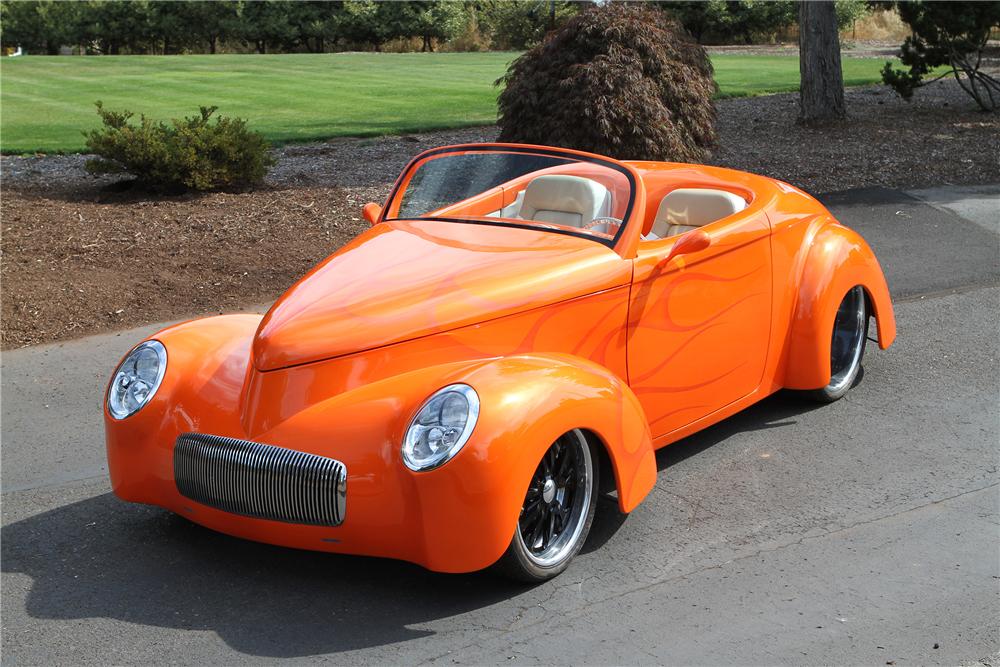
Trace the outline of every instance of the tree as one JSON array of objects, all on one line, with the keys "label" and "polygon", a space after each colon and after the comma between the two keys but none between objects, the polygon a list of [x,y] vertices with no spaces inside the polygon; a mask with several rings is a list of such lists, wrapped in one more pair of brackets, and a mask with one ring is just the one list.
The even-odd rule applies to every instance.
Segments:
[{"label": "tree", "polygon": [[807,123],[843,119],[846,115],[836,8],[831,0],[802,0],[799,5],[800,87],[800,122]]},{"label": "tree", "polygon": [[548,0],[490,0],[483,3],[480,17],[491,34],[492,48],[503,50],[523,50],[533,46],[541,41],[554,23],[557,26],[578,12],[582,3],[572,2],[552,2]]},{"label": "tree", "polygon": [[181,46],[189,43],[188,16],[187,9],[184,2],[152,2],[150,6],[149,18],[151,35],[162,45],[162,54],[167,55],[178,50]]},{"label": "tree", "polygon": [[39,51],[51,55],[58,54],[60,46],[78,43],[80,16],[79,12],[80,6],[75,3],[52,1],[27,1],[11,2],[10,0],[0,3],[0,39],[5,47],[22,46],[27,52]]},{"label": "tree", "polygon": [[561,146],[589,151],[623,159],[701,161],[716,141],[713,70],[704,48],[696,44],[677,22],[656,9],[638,4],[610,3],[585,9],[551,33],[540,44],[514,61],[498,83],[505,86],[498,99],[500,141]]},{"label": "tree", "polygon": [[289,19],[289,2],[285,0],[259,0],[245,3],[241,12],[239,28],[239,37],[250,44],[261,54],[267,53],[269,45],[282,47],[295,38],[295,30]]},{"label": "tree", "polygon": [[898,7],[901,18],[911,27],[912,35],[906,38],[901,48],[901,61],[909,70],[896,69],[888,61],[882,71],[883,81],[908,101],[915,89],[926,84],[924,79],[935,67],[948,67],[947,71],[937,78],[950,74],[983,111],[997,111],[1000,106],[1000,81],[980,69],[984,50],[992,28],[1000,23],[1000,2],[931,2],[915,1],[899,3]]},{"label": "tree", "polygon": [[419,2],[391,2],[387,3],[377,2],[374,16],[378,26],[377,31],[384,42],[395,39],[408,39],[418,36],[420,32],[419,19],[419,14],[428,3]]},{"label": "tree", "polygon": [[238,35],[240,31],[240,20],[239,15],[240,3],[232,0],[201,1],[196,0],[183,3],[186,18],[187,28],[194,37],[206,41],[210,53],[215,54],[220,41]]},{"label": "tree", "polygon": [[393,39],[409,39],[420,38],[422,42],[421,51],[434,51],[434,39],[449,39],[462,29],[465,16],[465,8],[462,3],[436,0],[415,0],[407,2],[377,2],[370,15],[373,25],[366,27],[369,32],[377,36],[376,44]]},{"label": "tree", "polygon": [[[656,2],[660,7],[677,18],[699,43],[732,43],[736,42],[751,43],[773,38],[778,32],[795,24],[798,19],[798,4],[793,0],[683,0],[679,1],[669,0]],[[867,0],[835,0],[839,28],[844,29],[868,10]]]},{"label": "tree", "polygon": [[838,24],[839,29],[843,31],[852,26],[858,20],[862,18],[872,10],[873,6],[866,0],[835,0]]},{"label": "tree", "polygon": [[423,2],[424,7],[418,12],[416,19],[417,31],[422,40],[421,51],[434,51],[434,40],[444,41],[449,40],[459,34],[465,25],[466,17],[466,9],[461,2],[436,0],[432,2]]},{"label": "tree", "polygon": [[315,1],[282,2],[282,7],[286,13],[286,19],[292,35],[284,41],[284,45],[287,50],[295,50],[303,47],[310,52],[317,53],[325,52],[327,44],[339,38],[343,2]]},{"label": "tree", "polygon": [[705,2],[697,1],[659,2],[661,8],[676,17],[699,42],[708,41],[729,43],[740,42],[749,44],[765,37],[771,37],[780,30],[793,24],[796,19],[796,3],[792,0],[709,0]]},{"label": "tree", "polygon": [[797,17],[796,4],[793,0],[745,0],[740,2],[726,2],[727,12],[724,28],[728,35],[735,36],[741,43],[750,44],[762,36],[770,37],[779,31],[795,23]]},{"label": "tree", "polygon": [[397,3],[377,3],[370,0],[351,0],[343,3],[344,9],[340,25],[341,36],[350,42],[372,44],[376,51],[380,51],[383,43],[388,39],[389,32],[382,22],[385,11],[395,11],[391,8],[380,10],[380,5]]},{"label": "tree", "polygon": [[723,0],[679,0],[659,2],[655,3],[678,20],[698,42],[702,43],[708,33],[718,32],[724,23],[727,10],[727,3]]},{"label": "tree", "polygon": [[88,41],[94,43],[103,55],[119,55],[123,50],[132,51],[143,50],[154,37],[151,24],[149,3],[142,0],[133,0],[129,2],[121,2],[113,0],[92,0],[91,2],[81,3],[81,41]]}]

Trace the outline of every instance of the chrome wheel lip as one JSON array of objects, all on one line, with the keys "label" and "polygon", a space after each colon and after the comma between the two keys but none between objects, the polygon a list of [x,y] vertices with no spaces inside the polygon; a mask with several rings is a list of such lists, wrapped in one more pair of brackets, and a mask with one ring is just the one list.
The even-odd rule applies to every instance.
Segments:
[{"label": "chrome wheel lip", "polygon": [[551,568],[559,565],[573,554],[586,525],[593,492],[592,486],[594,465],[589,446],[583,434],[577,429],[563,437],[572,438],[573,446],[577,448],[578,459],[582,464],[583,469],[579,481],[578,493],[574,499],[570,516],[567,522],[572,528],[561,532],[553,543],[540,554],[533,553],[525,542],[519,521],[514,536],[520,543],[527,558],[536,566],[542,568]]},{"label": "chrome wheel lip", "polygon": [[[828,389],[833,392],[839,392],[854,380],[861,359],[866,331],[865,325],[867,317],[864,290],[860,285],[849,290],[838,310],[835,320],[831,343],[831,378]],[[837,342],[838,336],[850,337],[850,342],[845,351],[842,368],[834,374],[833,370],[836,366]]]}]

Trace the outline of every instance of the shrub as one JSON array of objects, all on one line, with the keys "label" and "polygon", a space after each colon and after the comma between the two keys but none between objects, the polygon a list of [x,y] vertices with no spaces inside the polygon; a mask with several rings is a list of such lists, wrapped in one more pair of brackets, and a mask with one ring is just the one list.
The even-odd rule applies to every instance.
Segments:
[{"label": "shrub", "polygon": [[715,142],[713,95],[716,89],[708,56],[673,19],[650,7],[610,3],[584,10],[512,63],[506,74],[495,83],[506,86],[498,98],[500,141],[552,145],[589,151],[621,159],[701,161]]},{"label": "shrub", "polygon": [[910,100],[915,89],[929,83],[923,80],[936,66],[949,68],[940,76],[952,75],[967,94],[985,111],[997,111],[1000,107],[1000,81],[981,69],[983,55],[993,27],[1000,23],[1000,2],[900,2],[898,7],[901,18],[912,29],[912,35],[906,38],[901,48],[901,61],[909,70],[895,69],[891,62],[887,62],[882,71],[883,81],[905,99]]},{"label": "shrub", "polygon": [[258,133],[248,130],[244,120],[219,116],[209,122],[217,107],[200,107],[200,115],[172,121],[170,125],[141,116],[138,125],[129,122],[134,114],[129,111],[108,111],[97,101],[97,109],[104,127],[85,133],[87,149],[99,157],[87,161],[85,169],[94,174],[132,174],[143,187],[161,191],[231,189],[245,189],[261,183],[269,168],[274,162],[268,142]]}]

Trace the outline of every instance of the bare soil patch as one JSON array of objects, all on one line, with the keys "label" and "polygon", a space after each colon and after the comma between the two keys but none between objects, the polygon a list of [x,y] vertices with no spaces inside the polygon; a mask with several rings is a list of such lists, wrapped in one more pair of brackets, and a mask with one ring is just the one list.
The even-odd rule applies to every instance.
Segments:
[{"label": "bare soil patch", "polygon": [[[493,140],[496,128],[489,127],[402,137],[345,140],[281,148],[266,188],[252,193],[158,197],[114,189],[115,179],[88,177],[83,170],[84,156],[2,157],[0,209],[0,300],[2,304],[2,347],[19,347],[183,317],[237,310],[273,300],[315,264],[365,228],[359,210],[366,201],[383,201],[400,170],[415,153],[437,145]],[[942,81],[920,91],[909,105],[881,86],[848,90],[851,119],[843,125],[808,129],[795,125],[797,94],[719,101],[720,144],[711,163],[773,176],[817,193],[876,185],[905,188],[1000,182],[1000,117],[980,113],[953,82]]]}]

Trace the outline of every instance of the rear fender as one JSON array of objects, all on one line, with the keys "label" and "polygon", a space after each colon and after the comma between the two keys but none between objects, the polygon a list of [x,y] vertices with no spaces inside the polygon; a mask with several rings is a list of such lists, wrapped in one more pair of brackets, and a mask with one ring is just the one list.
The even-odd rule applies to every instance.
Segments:
[{"label": "rear fender", "polygon": [[830,380],[830,350],[833,326],[837,310],[845,294],[856,285],[863,286],[878,326],[878,342],[881,349],[887,349],[896,337],[896,326],[892,304],[885,278],[877,259],[869,246],[857,232],[832,221],[818,229],[812,241],[798,286],[798,294],[790,326],[783,386],[793,389],[814,389],[826,386]]}]

